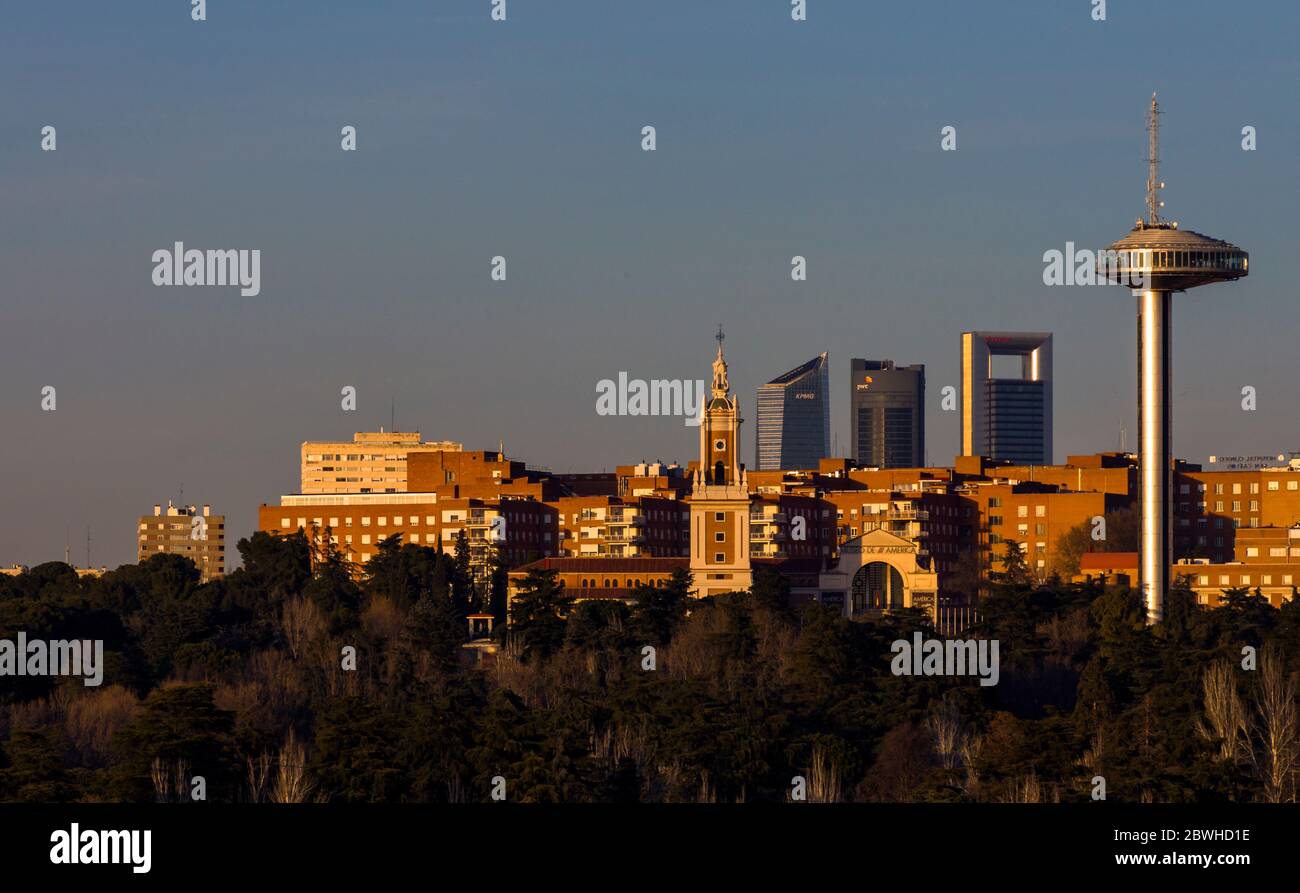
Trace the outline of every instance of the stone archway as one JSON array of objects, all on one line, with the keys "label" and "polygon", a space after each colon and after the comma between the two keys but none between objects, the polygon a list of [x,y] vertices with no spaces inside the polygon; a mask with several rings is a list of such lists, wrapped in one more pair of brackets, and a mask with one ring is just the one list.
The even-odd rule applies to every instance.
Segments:
[{"label": "stone archway", "polygon": [[869,610],[884,610],[904,607],[907,590],[904,576],[897,567],[888,562],[876,560],[867,562],[861,565],[853,576],[851,587],[851,603],[849,607],[850,616]]}]

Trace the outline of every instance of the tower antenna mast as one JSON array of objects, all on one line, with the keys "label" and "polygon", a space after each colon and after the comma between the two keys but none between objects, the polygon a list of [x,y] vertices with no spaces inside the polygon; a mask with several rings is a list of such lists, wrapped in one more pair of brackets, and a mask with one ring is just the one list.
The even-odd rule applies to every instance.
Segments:
[{"label": "tower antenna mast", "polygon": [[1160,209],[1163,205],[1159,197],[1159,190],[1165,186],[1159,178],[1159,108],[1155,93],[1153,92],[1148,116],[1149,150],[1149,174],[1147,186],[1148,225],[1153,226],[1160,224]]}]

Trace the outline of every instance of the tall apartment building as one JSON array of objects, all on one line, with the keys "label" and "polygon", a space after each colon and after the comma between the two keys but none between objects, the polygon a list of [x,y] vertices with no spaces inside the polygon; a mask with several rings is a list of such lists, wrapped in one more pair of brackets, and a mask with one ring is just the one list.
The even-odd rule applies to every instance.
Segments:
[{"label": "tall apartment building", "polygon": [[[961,454],[1025,464],[1045,465],[1053,462],[1052,369],[1052,334],[1043,332],[964,332],[961,337]],[[1012,356],[1020,358],[1020,375],[1016,377],[996,377],[992,359],[998,356]]]},{"label": "tall apartment building", "polygon": [[922,466],[925,461],[925,365],[897,366],[892,360],[876,361],[854,358],[851,362],[850,419],[851,458],[862,467],[887,468],[913,468]]},{"label": "tall apartment building", "polygon": [[202,582],[207,582],[225,574],[225,516],[211,514],[210,505],[177,507],[169,501],[165,510],[161,504],[154,505],[152,515],[141,516],[137,523],[137,561],[141,562],[154,555],[165,554],[181,555],[191,560],[200,572]]},{"label": "tall apartment building", "polygon": [[757,393],[756,468],[760,470],[789,469],[815,469],[822,458],[830,455],[830,421],[828,364],[827,353],[823,353],[759,387]]},{"label": "tall apartment building", "polygon": [[301,444],[301,493],[306,494],[351,493],[400,493],[408,491],[408,456],[417,453],[461,451],[462,445],[451,441],[423,442],[418,432],[357,432],[352,441],[308,441]]}]

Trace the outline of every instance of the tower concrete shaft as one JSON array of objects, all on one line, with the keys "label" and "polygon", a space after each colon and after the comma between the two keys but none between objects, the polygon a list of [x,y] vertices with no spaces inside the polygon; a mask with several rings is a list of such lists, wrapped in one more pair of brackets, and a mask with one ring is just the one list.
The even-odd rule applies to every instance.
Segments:
[{"label": "tower concrete shaft", "polygon": [[1140,441],[1140,584],[1146,608],[1147,624],[1162,622],[1171,564],[1172,520],[1172,413],[1170,387],[1172,379],[1171,347],[1172,329],[1172,292],[1158,290],[1145,290],[1140,293],[1138,304],[1139,421]]}]

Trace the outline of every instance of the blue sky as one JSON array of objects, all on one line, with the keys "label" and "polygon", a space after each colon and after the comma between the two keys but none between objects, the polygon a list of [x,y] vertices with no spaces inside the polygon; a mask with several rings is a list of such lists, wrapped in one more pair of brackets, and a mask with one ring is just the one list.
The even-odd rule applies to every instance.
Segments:
[{"label": "blue sky", "polygon": [[[66,528],[78,544],[92,527],[95,564],[133,560],[133,518],[178,492],[228,514],[232,541],[254,528],[257,506],[297,487],[297,444],[387,424],[392,399],[399,427],[485,449],[504,438],[509,454],[558,470],[599,470],[642,459],[690,460],[697,432],[672,418],[607,418],[594,413],[600,378],[708,378],[716,323],[725,324],[732,377],[746,414],[745,457],[752,458],[755,386],[825,349],[830,354],[837,440],[846,445],[849,358],[856,356],[928,365],[928,456],[946,463],[957,450],[956,414],[939,410],[941,387],[958,383],[958,334],[968,328],[1054,331],[1057,457],[1117,447],[1121,424],[1135,447],[1134,300],[1120,288],[1047,288],[1041,254],[1066,242],[1097,249],[1123,235],[1143,209],[1146,101],[1160,91],[1167,216],[1252,252],[1250,278],[1177,297],[1175,452],[1186,457],[1299,449],[1292,291],[1281,263],[1295,234],[1299,6],[1290,2],[1110,1],[1105,23],[1090,19],[1091,0],[857,2],[809,0],[807,23],[792,23],[785,0],[509,0],[507,23],[491,23],[488,0],[340,2],[210,0],[207,22],[191,22],[188,1],[71,2],[14,5],[0,34],[0,270],[1,564],[61,558]],[[262,294],[246,299],[233,289],[153,287],[151,253],[181,240],[191,247],[261,249]],[[58,127],[58,151],[40,152],[40,127]],[[808,282],[790,281],[790,257],[808,257]],[[357,126],[359,151],[341,152],[339,129]],[[342,386],[358,388],[358,413],[340,411]],[[939,151],[940,128],[957,127],[958,151]],[[488,278],[493,255],[508,258],[508,282]],[[58,410],[40,412],[42,386],[57,386]],[[657,127],[658,151],[640,151],[640,128]],[[1258,151],[1241,151],[1244,125],[1258,128]],[[1258,411],[1240,410],[1244,385],[1258,389]]]}]

